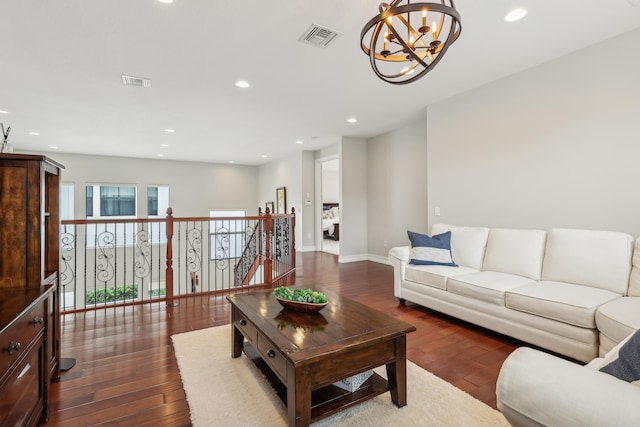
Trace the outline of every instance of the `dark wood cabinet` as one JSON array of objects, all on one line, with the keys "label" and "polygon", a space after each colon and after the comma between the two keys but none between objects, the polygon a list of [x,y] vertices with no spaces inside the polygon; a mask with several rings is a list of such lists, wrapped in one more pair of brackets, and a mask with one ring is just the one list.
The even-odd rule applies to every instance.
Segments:
[{"label": "dark wood cabinet", "polygon": [[61,165],[42,155],[0,154],[0,275],[0,425],[34,425],[48,418],[49,382],[59,374],[59,353],[60,320],[58,287],[59,249],[59,194]]}]

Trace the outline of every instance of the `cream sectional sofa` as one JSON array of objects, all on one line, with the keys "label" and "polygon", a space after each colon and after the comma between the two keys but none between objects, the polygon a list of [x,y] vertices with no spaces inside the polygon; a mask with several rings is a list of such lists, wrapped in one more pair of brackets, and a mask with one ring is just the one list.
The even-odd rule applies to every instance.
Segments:
[{"label": "cream sectional sofa", "polygon": [[[570,357],[585,362],[604,354],[635,330],[640,328],[640,248],[634,256],[634,241],[631,235],[617,232],[569,229],[534,230],[469,227],[436,224],[431,229],[432,236],[451,231],[451,256],[458,267],[438,265],[415,265],[410,263],[411,247],[395,247],[390,250],[389,259],[394,268],[394,294],[401,302],[409,301]],[[632,259],[635,265],[632,273]]]},{"label": "cream sectional sofa", "polygon": [[622,341],[603,357],[595,359],[585,366],[527,347],[520,347],[506,359],[501,369],[496,385],[497,407],[511,424],[518,427],[552,426],[557,427],[640,426],[640,381],[628,382],[598,370],[617,359],[619,347],[625,342]]}]

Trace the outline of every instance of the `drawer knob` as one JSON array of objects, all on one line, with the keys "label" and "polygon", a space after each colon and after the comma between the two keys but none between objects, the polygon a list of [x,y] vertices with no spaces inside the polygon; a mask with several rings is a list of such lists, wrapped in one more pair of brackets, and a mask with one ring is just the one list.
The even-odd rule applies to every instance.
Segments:
[{"label": "drawer knob", "polygon": [[21,344],[19,343],[14,344],[13,341],[10,341],[8,349],[8,354],[10,355],[15,351],[19,351],[21,348]]},{"label": "drawer knob", "polygon": [[271,349],[270,348],[267,352],[267,357],[270,358],[274,358],[276,355],[275,351]]},{"label": "drawer knob", "polygon": [[246,320],[242,319],[241,321],[240,319],[240,325],[242,326],[246,326],[247,323]]},{"label": "drawer knob", "polygon": [[43,322],[43,318],[34,318],[32,321],[34,327],[38,325],[38,324],[42,324]]}]

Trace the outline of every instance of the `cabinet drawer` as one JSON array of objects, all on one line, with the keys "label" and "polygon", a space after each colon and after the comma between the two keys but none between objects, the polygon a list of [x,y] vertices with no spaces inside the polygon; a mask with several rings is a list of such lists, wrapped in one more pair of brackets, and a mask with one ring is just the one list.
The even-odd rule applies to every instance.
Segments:
[{"label": "cabinet drawer", "polygon": [[43,340],[41,336],[39,343],[35,347],[31,347],[30,353],[11,369],[9,374],[4,383],[0,384],[0,426],[12,426],[35,425],[39,419],[43,408],[42,391],[40,386],[42,371],[41,367],[43,352]]},{"label": "cabinet drawer", "polygon": [[45,310],[44,303],[40,303],[30,308],[24,313],[9,327],[0,335],[0,376],[12,365],[15,363],[38,333],[43,330],[45,321],[44,316]]},{"label": "cabinet drawer", "polygon": [[280,352],[278,348],[262,334],[258,332],[257,337],[257,349],[260,355],[267,363],[275,373],[279,376],[282,381],[286,383],[287,379],[287,363],[285,357]]},{"label": "cabinet drawer", "polygon": [[29,310],[18,319],[15,324],[16,328],[17,338],[21,343],[22,345],[26,345],[33,340],[33,339],[40,331],[44,329],[45,315],[45,306],[43,302],[41,302],[29,308]]}]

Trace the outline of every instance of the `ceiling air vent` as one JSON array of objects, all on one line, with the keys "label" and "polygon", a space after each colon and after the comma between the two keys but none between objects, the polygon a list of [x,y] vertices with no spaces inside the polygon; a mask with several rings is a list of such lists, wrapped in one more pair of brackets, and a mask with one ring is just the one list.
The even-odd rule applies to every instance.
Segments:
[{"label": "ceiling air vent", "polygon": [[335,40],[340,33],[336,31],[316,24],[312,24],[308,29],[298,40],[303,43],[308,44],[319,47],[325,48],[331,43]]},{"label": "ceiling air vent", "polygon": [[124,85],[134,86],[147,88],[151,86],[151,80],[147,78],[138,77],[125,75],[122,75],[122,80]]}]

